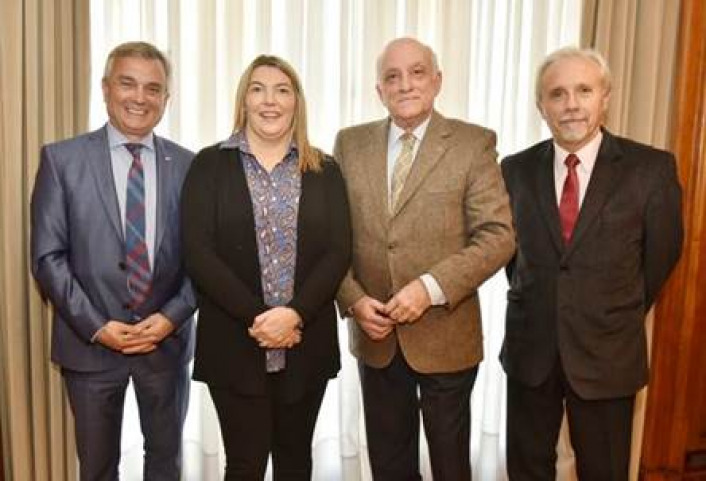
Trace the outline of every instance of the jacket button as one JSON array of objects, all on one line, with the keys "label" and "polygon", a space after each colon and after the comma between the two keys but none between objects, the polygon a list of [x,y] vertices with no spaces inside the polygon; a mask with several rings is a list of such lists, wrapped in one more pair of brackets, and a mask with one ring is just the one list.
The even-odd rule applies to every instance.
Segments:
[{"label": "jacket button", "polygon": [[118,267],[121,271],[125,271],[126,269],[126,263],[122,261],[118,262]]}]

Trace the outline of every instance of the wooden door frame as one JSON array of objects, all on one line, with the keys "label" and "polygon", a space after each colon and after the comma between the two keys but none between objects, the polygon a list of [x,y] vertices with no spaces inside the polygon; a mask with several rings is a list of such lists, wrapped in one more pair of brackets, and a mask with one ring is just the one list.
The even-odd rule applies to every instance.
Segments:
[{"label": "wooden door frame", "polygon": [[699,411],[706,400],[706,296],[703,292],[706,281],[706,251],[699,239],[706,239],[706,3],[702,0],[682,0],[680,19],[679,42],[677,51],[671,148],[677,157],[679,176],[683,189],[685,241],[681,259],[659,299],[655,311],[653,350],[639,478],[646,481],[668,481],[706,477],[706,433],[696,432],[699,424]]}]

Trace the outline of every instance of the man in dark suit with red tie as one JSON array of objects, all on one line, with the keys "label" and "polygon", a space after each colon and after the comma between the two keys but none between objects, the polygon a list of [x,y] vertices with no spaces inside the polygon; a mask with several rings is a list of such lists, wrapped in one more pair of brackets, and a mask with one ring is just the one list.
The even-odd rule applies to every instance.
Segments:
[{"label": "man in dark suit with red tie", "polygon": [[501,164],[516,224],[518,252],[506,269],[510,280],[505,338],[500,358],[508,377],[507,448],[508,473],[511,480],[555,480],[556,442],[565,408],[580,481],[628,480],[634,397],[648,380],[647,349],[644,318],[679,257],[682,242],[681,195],[673,154],[612,135],[602,126],[610,95],[610,74],[604,59],[595,51],[565,48],[548,55],[537,75],[536,102],[554,137],[507,158]]}]

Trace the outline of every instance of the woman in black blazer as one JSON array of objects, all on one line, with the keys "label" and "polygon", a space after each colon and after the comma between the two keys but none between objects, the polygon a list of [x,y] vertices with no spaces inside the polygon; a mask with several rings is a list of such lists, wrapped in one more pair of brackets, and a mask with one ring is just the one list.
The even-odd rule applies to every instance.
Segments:
[{"label": "woman in black blazer", "polygon": [[275,56],[257,56],[241,77],[237,91],[234,133],[228,140],[203,149],[196,157],[185,181],[182,197],[182,227],[186,268],[197,289],[199,304],[194,379],[207,383],[219,417],[226,454],[225,480],[262,480],[271,452],[275,479],[308,480],[311,476],[311,443],[316,420],[327,382],[340,368],[334,295],[349,265],[351,235],[348,206],[344,183],[337,165],[307,142],[305,103],[299,79],[290,65]]}]

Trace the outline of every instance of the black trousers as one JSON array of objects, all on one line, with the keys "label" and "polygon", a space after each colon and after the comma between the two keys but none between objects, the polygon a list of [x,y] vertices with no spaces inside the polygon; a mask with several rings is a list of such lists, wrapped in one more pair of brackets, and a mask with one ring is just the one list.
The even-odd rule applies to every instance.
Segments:
[{"label": "black trousers", "polygon": [[556,477],[556,447],[564,411],[566,408],[571,442],[576,456],[577,475],[580,481],[628,481],[634,399],[634,395],[615,399],[587,400],[581,398],[570,388],[559,359],[547,380],[538,387],[528,387],[508,377],[507,406],[507,464],[509,479],[513,481],[554,481]]},{"label": "black trousers", "polygon": [[228,388],[208,386],[218,415],[226,456],[225,480],[258,481],[264,479],[269,454],[272,453],[273,477],[275,481],[293,480],[310,481],[312,471],[311,446],[314,429],[326,386],[324,382],[310,390],[301,398],[293,402],[282,402],[280,374],[268,374],[268,393],[263,396],[243,396]]},{"label": "black trousers", "polygon": [[372,368],[359,361],[369,456],[374,481],[409,481],[422,479],[419,470],[419,418],[421,409],[424,428],[428,443],[434,481],[465,481],[471,479],[470,458],[470,395],[477,373],[477,366],[460,372],[437,374],[421,374],[411,369],[398,350],[390,365],[381,369]]}]

